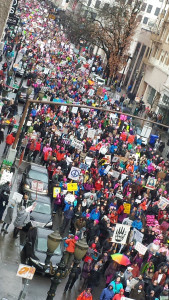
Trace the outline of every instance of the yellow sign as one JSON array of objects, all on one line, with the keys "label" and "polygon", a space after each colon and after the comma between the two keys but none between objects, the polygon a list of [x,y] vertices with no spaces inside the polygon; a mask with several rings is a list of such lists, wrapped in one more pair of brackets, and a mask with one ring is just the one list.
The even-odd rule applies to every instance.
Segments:
[{"label": "yellow sign", "polygon": [[72,191],[77,191],[78,190],[78,186],[77,183],[68,183],[67,185],[67,189],[70,193]]},{"label": "yellow sign", "polygon": [[27,265],[20,264],[17,272],[17,276],[31,280],[33,279],[34,274],[36,270],[35,268]]},{"label": "yellow sign", "polygon": [[124,213],[129,214],[130,214],[131,204],[129,203],[125,203],[123,204],[124,208]]},{"label": "yellow sign", "polygon": [[60,193],[61,189],[60,187],[54,187],[53,190],[53,197],[55,198],[57,195],[58,194]]}]

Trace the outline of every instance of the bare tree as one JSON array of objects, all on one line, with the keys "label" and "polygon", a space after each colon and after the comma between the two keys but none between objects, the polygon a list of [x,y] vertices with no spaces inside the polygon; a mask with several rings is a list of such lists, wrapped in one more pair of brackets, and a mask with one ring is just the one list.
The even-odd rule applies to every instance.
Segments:
[{"label": "bare tree", "polygon": [[84,18],[81,14],[79,10],[77,10],[71,13],[64,18],[64,26],[67,33],[72,42],[78,43],[81,40],[83,40],[102,49],[105,53],[107,58],[106,75],[107,79],[110,75],[112,77],[116,76],[118,72],[124,68],[127,61],[128,53],[132,38],[138,25],[138,16],[141,8],[142,0],[119,0],[113,2],[112,6],[105,6],[97,12],[97,16],[93,20],[92,14],[88,13],[88,17]]}]

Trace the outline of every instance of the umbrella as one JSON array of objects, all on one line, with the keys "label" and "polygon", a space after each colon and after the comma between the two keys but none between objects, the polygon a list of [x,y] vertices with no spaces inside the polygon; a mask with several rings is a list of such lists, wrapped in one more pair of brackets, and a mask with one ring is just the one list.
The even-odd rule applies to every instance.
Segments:
[{"label": "umbrella", "polygon": [[119,264],[122,265],[126,266],[130,264],[131,263],[127,256],[125,256],[125,255],[120,253],[116,253],[116,254],[111,255],[112,260],[113,260]]}]

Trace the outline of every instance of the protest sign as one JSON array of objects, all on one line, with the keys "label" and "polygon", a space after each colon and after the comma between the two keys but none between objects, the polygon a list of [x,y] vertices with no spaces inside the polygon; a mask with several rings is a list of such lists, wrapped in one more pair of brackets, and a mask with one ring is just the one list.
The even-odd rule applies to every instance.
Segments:
[{"label": "protest sign", "polygon": [[106,160],[106,164],[110,164],[111,162],[111,155],[105,155]]},{"label": "protest sign", "polygon": [[158,208],[162,210],[164,210],[165,209],[168,204],[169,206],[169,200],[168,200],[164,197],[160,197],[160,202],[158,204]]},{"label": "protest sign", "polygon": [[88,130],[87,137],[93,139],[94,139],[94,138],[96,131],[95,129],[89,128]]},{"label": "protest sign", "polygon": [[139,231],[135,228],[131,231],[129,242],[133,241],[136,245],[136,241],[137,242],[143,243],[142,242],[144,235]]},{"label": "protest sign", "polygon": [[71,145],[77,149],[81,151],[83,151],[83,148],[84,144],[80,141],[77,139],[73,137],[71,141]]},{"label": "protest sign", "polygon": [[118,178],[120,174],[120,173],[114,170],[113,170],[110,172],[108,173],[113,177],[118,179]]},{"label": "protest sign", "polygon": [[67,106],[63,106],[63,104],[60,109],[61,110],[64,112],[66,112]]},{"label": "protest sign", "polygon": [[114,156],[112,160],[112,162],[116,162],[120,159],[119,158],[118,156]]},{"label": "protest sign", "polygon": [[27,279],[32,280],[36,270],[34,267],[26,265],[20,264],[19,263],[19,267],[17,272],[17,276]]},{"label": "protest sign", "polygon": [[72,202],[73,203],[75,199],[75,196],[73,194],[69,193],[65,196],[65,201],[70,202]]},{"label": "protest sign", "polygon": [[80,169],[87,170],[89,167],[87,164],[81,163],[80,165]]},{"label": "protest sign", "polygon": [[13,200],[18,204],[21,203],[23,196],[23,195],[17,192],[14,192],[12,199]]},{"label": "protest sign", "polygon": [[91,166],[91,164],[93,160],[93,158],[86,156],[85,161],[88,166]]},{"label": "protest sign", "polygon": [[128,234],[130,230],[130,226],[122,224],[118,224],[117,222],[115,229],[111,242],[122,244],[125,244],[128,236]]},{"label": "protest sign", "polygon": [[67,190],[71,192],[72,191],[77,191],[78,190],[78,186],[77,183],[68,183],[67,186]]},{"label": "protest sign", "polygon": [[54,198],[60,193],[61,189],[60,187],[54,187],[53,190],[53,198]]},{"label": "protest sign", "polygon": [[78,107],[72,107],[72,113],[77,114],[78,110]]},{"label": "protest sign", "polygon": [[124,208],[124,213],[129,214],[130,214],[131,204],[129,203],[125,203],[123,204]]},{"label": "protest sign", "polygon": [[125,218],[122,223],[122,224],[131,226],[133,221],[128,218]]},{"label": "protest sign", "polygon": [[32,183],[32,190],[39,192],[43,192],[43,189],[44,183],[37,180],[33,180]]},{"label": "protest sign", "polygon": [[146,188],[151,189],[155,189],[156,182],[157,180],[156,179],[152,177],[148,177],[147,183],[146,184]]},{"label": "protest sign", "polygon": [[147,247],[145,246],[141,243],[137,241],[135,246],[135,250],[136,250],[140,253],[138,254],[145,255],[146,251],[147,251]]},{"label": "protest sign", "polygon": [[80,168],[72,167],[68,176],[68,178],[76,181],[79,181],[80,173],[81,173],[81,169]]},{"label": "protest sign", "polygon": [[108,165],[105,170],[105,174],[106,174],[110,171],[111,167],[112,166]]}]

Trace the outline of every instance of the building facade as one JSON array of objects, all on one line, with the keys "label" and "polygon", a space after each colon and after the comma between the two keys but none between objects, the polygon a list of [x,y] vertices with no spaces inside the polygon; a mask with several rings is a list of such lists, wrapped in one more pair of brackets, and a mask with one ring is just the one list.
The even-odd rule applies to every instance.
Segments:
[{"label": "building facade", "polygon": [[13,1],[11,0],[0,0],[0,43],[1,41],[2,40],[4,31],[8,17],[11,6]]},{"label": "building facade", "polygon": [[153,111],[162,113],[164,117],[163,121],[165,124],[169,124],[169,9],[162,23],[161,28],[159,33],[153,33],[151,36],[151,46],[148,57],[144,61],[146,65],[146,71],[139,88],[139,95],[144,94],[143,101],[149,105]]}]

